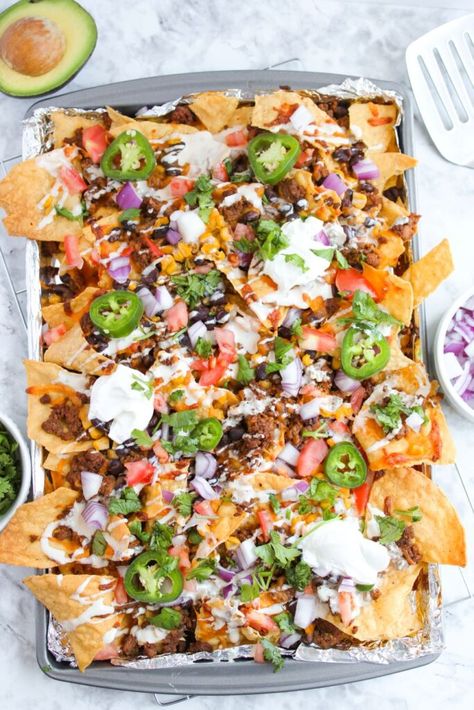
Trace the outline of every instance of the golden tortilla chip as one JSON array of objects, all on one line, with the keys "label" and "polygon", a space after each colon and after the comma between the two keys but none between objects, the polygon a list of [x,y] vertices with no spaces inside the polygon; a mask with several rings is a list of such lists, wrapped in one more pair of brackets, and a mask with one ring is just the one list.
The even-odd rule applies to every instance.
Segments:
[{"label": "golden tortilla chip", "polygon": [[[330,122],[334,122],[328,114],[320,109],[309,97],[303,97],[299,94],[291,91],[278,90],[270,94],[257,95],[255,98],[255,105],[252,114],[251,125],[262,128],[269,128],[280,123],[284,123],[288,121],[291,114],[297,108],[302,105],[306,107],[313,117],[315,124]],[[280,120],[282,113],[284,117]]]},{"label": "golden tortilla chip", "polygon": [[104,634],[115,626],[120,625],[120,616],[115,612],[114,599],[115,578],[110,576],[90,575],[67,575],[46,574],[28,577],[23,580],[24,583],[41,603],[51,612],[57,621],[64,624],[66,634],[76,659],[80,671],[84,671],[92,662],[95,656],[105,645]]},{"label": "golden tortilla chip", "polygon": [[407,568],[400,570],[389,568],[383,578],[380,588],[380,596],[369,604],[362,607],[359,615],[346,627],[338,616],[330,614],[325,618],[345,633],[361,641],[389,640],[414,635],[422,626],[422,615],[412,589],[421,570],[421,565],[411,565]]},{"label": "golden tortilla chip", "polygon": [[294,486],[294,480],[287,476],[277,474],[265,471],[266,472],[257,473],[251,477],[250,482],[255,491],[261,491],[274,490],[278,492],[290,487]]},{"label": "golden tortilla chip", "polygon": [[[9,235],[25,237],[41,241],[63,241],[66,234],[81,235],[81,228],[78,221],[71,221],[56,214],[50,224],[39,226],[46,213],[38,208],[38,204],[51,190],[55,182],[54,177],[36,164],[35,159],[30,159],[14,166],[5,178],[0,183],[0,205],[7,213],[3,220],[6,229]],[[79,197],[75,196],[67,199],[73,200],[79,203]]]},{"label": "golden tortilla chip", "polygon": [[397,219],[402,219],[407,218],[409,214],[409,210],[403,205],[393,201],[381,195],[382,207],[378,215],[384,218],[388,227],[391,227]]},{"label": "golden tortilla chip", "polygon": [[127,123],[116,125],[112,125],[110,132],[115,138],[122,133],[129,130],[135,130],[140,132],[150,141],[160,141],[174,134],[185,134],[194,133],[198,131],[196,127],[185,124],[171,123],[157,123],[153,121],[134,121],[132,120]]},{"label": "golden tortilla chip", "polygon": [[419,391],[419,387],[426,387],[428,382],[427,376],[421,365],[413,364],[393,373],[383,382],[375,387],[370,397],[366,400],[354,421],[353,432],[366,454],[372,471],[408,465],[412,466],[424,463],[435,463],[444,464],[453,463],[455,459],[455,448],[442,411],[439,405],[429,404],[425,405],[425,414],[428,420],[417,433],[408,427],[402,437],[389,439],[370,411],[372,405],[380,403],[392,389],[414,395]]},{"label": "golden tortilla chip", "polygon": [[445,238],[429,252],[416,262],[411,265],[403,275],[403,278],[410,282],[413,288],[414,296],[414,305],[417,306],[438,287],[438,285],[448,277],[454,270],[454,265],[450,248],[449,241]]},{"label": "golden tortilla chip", "polygon": [[116,363],[111,359],[98,353],[87,341],[84,336],[81,327],[79,323],[75,323],[68,331],[55,342],[52,343],[44,353],[44,362],[51,362],[75,371],[95,375],[100,375],[109,374],[116,368]]},{"label": "golden tortilla chip", "polygon": [[394,274],[388,274],[387,279],[387,290],[382,300],[380,301],[380,305],[388,310],[391,315],[405,325],[409,325],[411,322],[414,304],[414,297],[413,290],[410,283]]},{"label": "golden tortilla chip", "polygon": [[393,336],[389,338],[390,348],[390,357],[388,362],[384,369],[384,372],[395,371],[401,370],[403,368],[415,365],[415,362],[404,354],[401,349],[399,341],[398,332],[395,332]]},{"label": "golden tortilla chip", "polygon": [[68,301],[44,306],[42,310],[43,317],[49,328],[53,328],[59,325],[63,324],[69,329],[79,322],[82,317],[89,309],[91,302],[101,293],[100,289],[91,286],[86,288],[75,297]]},{"label": "golden tortilla chip", "polygon": [[198,117],[208,131],[212,133],[217,133],[225,127],[237,108],[239,101],[237,98],[228,96],[220,92],[209,91],[198,94],[192,101],[191,108],[194,114]]},{"label": "golden tortilla chip", "polygon": [[392,152],[388,153],[375,153],[371,155],[371,160],[378,166],[380,173],[380,177],[372,181],[380,192],[389,187],[388,182],[391,177],[401,175],[407,170],[415,167],[418,161],[413,157],[397,152]]},{"label": "golden tortilla chip", "polygon": [[106,108],[108,114],[111,121],[111,126],[118,126],[133,122],[136,120],[132,118],[123,114],[112,107],[108,106]]},{"label": "golden tortilla chip", "polygon": [[[86,421],[87,406],[81,403],[77,393],[83,391],[86,387],[86,379],[84,375],[67,371],[53,363],[39,362],[31,360],[24,361],[27,378],[28,409],[27,428],[28,436],[42,446],[49,452],[56,454],[64,454],[89,450],[91,446],[98,450],[108,448],[108,437],[92,440],[86,432],[81,440],[64,440],[54,434],[47,432],[42,428],[42,424],[47,420],[51,413],[54,398],[69,399],[74,403],[81,404],[80,413]],[[52,401],[48,403],[40,401],[44,394],[49,394]]]},{"label": "golden tortilla chip", "polygon": [[384,510],[384,500],[389,497],[393,511],[406,510],[418,506],[422,514],[422,520],[412,523],[406,517],[396,516],[413,526],[414,540],[424,562],[466,566],[466,545],[464,529],[456,511],[442,490],[429,478],[419,471],[412,468],[400,468],[385,471],[383,476],[375,481],[370,492],[369,503],[380,510]]},{"label": "golden tortilla chip", "polygon": [[228,120],[227,125],[229,127],[244,126],[244,127],[251,124],[253,110],[253,106],[241,106],[236,109]]},{"label": "golden tortilla chip", "polygon": [[210,524],[210,529],[216,541],[219,543],[226,541],[240,526],[248,517],[248,513],[244,512],[239,512],[236,506],[230,502],[222,502],[217,510],[218,519]]},{"label": "golden tortilla chip", "polygon": [[365,103],[359,102],[352,103],[349,107],[349,121],[350,129],[357,138],[365,143],[371,153],[383,153],[391,149],[396,146],[395,135],[395,126],[398,113],[398,110],[395,104],[376,104],[370,101]]},{"label": "golden tortilla chip", "polygon": [[56,110],[51,113],[51,120],[53,124],[53,140],[54,148],[63,147],[65,138],[71,138],[77,130],[84,129],[98,124],[103,125],[100,115],[93,118],[88,118],[83,114],[68,114],[62,110]]},{"label": "golden tortilla chip", "polygon": [[377,248],[380,260],[378,268],[383,269],[390,267],[394,267],[397,265],[399,258],[405,251],[405,245],[401,237],[396,236],[388,230],[382,234],[385,241],[378,243]]},{"label": "golden tortilla chip", "polygon": [[50,559],[42,550],[40,539],[48,524],[62,516],[66,510],[80,497],[78,492],[67,488],[60,488],[31,502],[25,503],[18,508],[6,527],[0,534],[0,562],[8,564],[44,569],[57,567],[58,563]]}]

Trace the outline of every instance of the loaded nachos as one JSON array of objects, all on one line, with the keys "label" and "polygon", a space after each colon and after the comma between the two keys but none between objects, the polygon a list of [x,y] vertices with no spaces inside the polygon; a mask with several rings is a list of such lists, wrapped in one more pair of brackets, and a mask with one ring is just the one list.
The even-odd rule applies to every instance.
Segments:
[{"label": "loaded nachos", "polygon": [[9,233],[38,240],[41,259],[43,360],[27,360],[28,434],[44,450],[45,495],[21,507],[0,536],[0,561],[46,571],[24,581],[61,626],[82,671],[94,660],[129,659],[254,644],[256,660],[282,666],[282,653],[305,643],[338,648],[414,635],[422,627],[425,612],[420,591],[428,562],[465,565],[464,531],[454,509],[429,476],[429,464],[454,462],[454,448],[439,402],[436,383],[430,382],[420,358],[414,309],[453,269],[447,241],[413,265],[409,248],[419,219],[406,208],[403,173],[417,162],[399,151],[396,138],[397,104],[386,100],[352,101],[281,90],[244,102],[220,92],[201,93],[163,117],[131,119],[112,109],[90,114],[52,110],[52,149],[15,167],[0,184],[0,201]]}]

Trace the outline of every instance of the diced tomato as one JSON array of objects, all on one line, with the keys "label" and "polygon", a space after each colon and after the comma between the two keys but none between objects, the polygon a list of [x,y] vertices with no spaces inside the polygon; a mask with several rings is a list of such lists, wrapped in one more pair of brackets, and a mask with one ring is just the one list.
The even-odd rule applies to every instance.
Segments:
[{"label": "diced tomato", "polygon": [[228,182],[229,178],[226,167],[225,167],[224,163],[221,162],[214,166],[212,173],[212,177],[216,180],[223,182]]},{"label": "diced tomato", "polygon": [[353,615],[353,604],[354,602],[352,594],[349,592],[339,592],[338,597],[339,613],[341,617],[343,624],[348,625],[352,619]]},{"label": "diced tomato", "polygon": [[371,488],[370,484],[366,481],[360,486],[352,490],[354,496],[355,502],[355,507],[357,512],[359,516],[363,516],[365,512]]},{"label": "diced tomato", "polygon": [[107,138],[105,129],[101,124],[97,124],[83,129],[82,138],[82,144],[91,159],[95,163],[99,163],[107,147]]},{"label": "diced tomato", "polygon": [[169,455],[167,451],[163,447],[159,440],[153,444],[153,451],[159,463],[162,464],[167,463],[169,459]]},{"label": "diced tomato", "polygon": [[147,236],[142,236],[142,238],[145,243],[152,254],[157,258],[163,255],[163,253],[161,249]]},{"label": "diced tomato", "polygon": [[199,379],[199,384],[202,386],[210,386],[217,385],[220,381],[224,375],[227,369],[227,363],[222,364],[218,364],[213,368],[206,371],[202,373]]},{"label": "diced tomato", "polygon": [[157,392],[154,396],[154,409],[159,412],[162,413],[168,413],[168,406],[166,400],[166,398],[162,394]]},{"label": "diced tomato", "polygon": [[43,340],[46,345],[49,346],[53,343],[58,341],[66,332],[66,327],[64,323],[50,329],[43,334]]},{"label": "diced tomato", "polygon": [[309,439],[304,445],[300,453],[296,466],[297,474],[301,477],[305,477],[313,475],[317,470],[319,466],[326,457],[329,449],[326,443],[323,439]]},{"label": "diced tomato", "polygon": [[236,360],[237,356],[234,333],[230,329],[222,328],[217,328],[213,330],[220,353],[220,358],[218,359],[231,363]]},{"label": "diced tomato", "polygon": [[348,433],[349,431],[349,427],[343,422],[338,420],[334,420],[329,425],[331,430],[336,433],[343,434]]},{"label": "diced tomato", "polygon": [[119,656],[119,651],[117,647],[112,643],[108,644],[98,651],[94,657],[94,660],[98,661],[102,661],[109,660],[115,658]]},{"label": "diced tomato", "polygon": [[190,179],[178,177],[173,177],[169,184],[172,197],[182,197],[188,192],[192,190],[194,186],[194,181]]},{"label": "diced tomato", "polygon": [[146,459],[141,459],[141,460],[125,463],[125,467],[127,470],[126,481],[128,486],[133,486],[140,483],[149,484],[153,478],[154,470],[153,465]]},{"label": "diced tomato", "polygon": [[122,577],[118,577],[114,590],[114,594],[115,600],[117,604],[124,604],[128,603],[129,599],[124,584]]},{"label": "diced tomato", "polygon": [[64,244],[66,259],[66,263],[69,267],[74,268],[82,268],[83,263],[84,263],[79,250],[79,239],[77,235],[66,235],[64,238]]},{"label": "diced tomato", "polygon": [[268,541],[270,537],[269,534],[273,526],[273,524],[268,511],[266,510],[259,510],[257,513],[258,522],[262,531],[264,541]]},{"label": "diced tomato", "polygon": [[340,292],[348,292],[352,294],[357,290],[363,291],[369,294],[373,298],[377,298],[377,293],[369,283],[362,273],[354,268],[347,269],[338,269],[335,281],[337,287]]},{"label": "diced tomato", "polygon": [[360,409],[364,400],[365,395],[367,391],[360,385],[351,395],[350,403],[354,413],[357,413]]},{"label": "diced tomato", "polygon": [[314,148],[309,148],[301,152],[295,164],[295,168],[300,168],[308,164],[311,160],[314,153]]},{"label": "diced tomato", "polygon": [[246,132],[240,129],[232,132],[228,134],[225,138],[226,145],[230,147],[238,147],[245,146],[248,141]]},{"label": "diced tomato", "polygon": [[246,617],[248,625],[257,630],[261,632],[265,632],[274,631],[278,630],[278,626],[269,615],[253,610],[251,610],[246,613]]},{"label": "diced tomato", "polygon": [[255,644],[254,649],[254,661],[257,663],[265,663],[263,645],[259,642]]},{"label": "diced tomato", "polygon": [[168,330],[171,332],[176,332],[187,326],[189,317],[187,306],[185,302],[179,299],[165,314]]},{"label": "diced tomato", "polygon": [[299,343],[302,348],[308,350],[331,354],[337,349],[337,342],[334,335],[311,326],[306,325],[302,327],[302,335],[299,340]]},{"label": "diced tomato", "polygon": [[199,502],[194,503],[193,510],[198,514],[204,516],[214,516],[214,511],[211,505],[210,501],[204,500]]},{"label": "diced tomato", "polygon": [[77,194],[82,192],[87,189],[87,185],[80,174],[73,168],[71,167],[62,166],[60,169],[59,174],[61,182],[64,184],[67,190],[71,194]]},{"label": "diced tomato", "polygon": [[189,557],[189,553],[187,548],[184,544],[180,546],[176,546],[170,547],[168,551],[171,556],[178,558],[179,562],[178,563],[179,569],[183,572],[187,570],[191,567],[191,563]]}]

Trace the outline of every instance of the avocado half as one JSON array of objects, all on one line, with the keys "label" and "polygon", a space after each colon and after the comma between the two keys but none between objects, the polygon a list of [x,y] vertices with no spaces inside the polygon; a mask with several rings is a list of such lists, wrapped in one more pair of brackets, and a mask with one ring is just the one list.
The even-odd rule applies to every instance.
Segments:
[{"label": "avocado half", "polygon": [[83,66],[90,56],[96,44],[97,38],[97,28],[92,16],[74,0],[21,0],[0,14],[0,91],[13,96],[34,96],[52,91],[63,85]]}]

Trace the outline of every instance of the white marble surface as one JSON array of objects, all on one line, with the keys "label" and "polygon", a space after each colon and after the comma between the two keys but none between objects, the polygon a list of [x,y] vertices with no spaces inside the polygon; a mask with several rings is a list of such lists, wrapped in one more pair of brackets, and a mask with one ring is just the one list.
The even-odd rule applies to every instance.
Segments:
[{"label": "white marble surface", "polygon": [[[83,4],[95,15],[99,29],[99,43],[91,59],[67,89],[72,89],[159,74],[203,70],[260,68],[297,56],[304,70],[349,73],[407,82],[403,51],[409,42],[435,26],[474,10],[474,0],[368,0],[293,0],[239,1],[174,0],[83,0]],[[447,705],[458,710],[474,706],[473,648],[474,604],[471,600],[445,608],[446,650],[435,664],[396,676],[331,688],[275,696],[226,698],[227,710],[277,707],[282,709],[309,704],[322,707],[337,706],[339,710],[358,708],[418,708],[445,709]],[[125,710],[135,703],[152,708],[153,697],[56,683],[45,677],[35,663],[33,601],[20,582],[26,570],[4,567],[0,572],[0,707],[18,710],[34,706],[38,710],[85,710],[99,706],[103,709]],[[473,218],[474,171],[446,163],[435,150],[422,126],[417,120],[414,151],[421,164],[417,171],[418,209],[423,215],[420,232],[422,251],[426,251],[444,236],[450,236],[457,272],[428,300],[427,309],[430,335],[440,315],[454,297],[472,284],[474,259]],[[26,353],[26,341],[2,273],[0,277],[0,405],[23,427],[25,410],[24,381],[21,359]],[[0,156],[14,155],[20,148],[21,119],[31,101],[0,96]],[[458,447],[459,467],[472,497],[474,493],[474,440],[472,426],[445,407]],[[461,507],[473,540],[466,500],[452,466],[438,471],[438,480]],[[455,571],[447,579],[446,590],[450,600],[464,595],[462,580]],[[189,709],[217,710],[223,700],[202,697],[188,702]],[[21,280],[22,263],[12,253],[17,287]],[[0,0],[0,10],[10,4]]]}]

